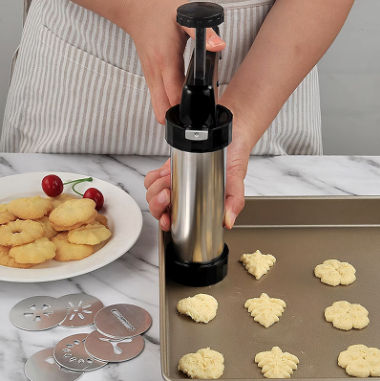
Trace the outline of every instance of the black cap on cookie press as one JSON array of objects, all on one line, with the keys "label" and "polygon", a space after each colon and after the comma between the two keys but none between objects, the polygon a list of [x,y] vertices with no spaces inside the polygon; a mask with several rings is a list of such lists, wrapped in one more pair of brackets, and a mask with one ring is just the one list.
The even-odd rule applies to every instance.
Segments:
[{"label": "black cap on cookie press", "polygon": [[192,3],[184,4],[177,9],[177,21],[179,25],[190,28],[195,28],[199,27],[204,28],[211,28],[220,25],[224,20],[224,10],[220,5],[212,3],[198,2],[194,2]]},{"label": "black cap on cookie press", "polygon": [[198,153],[213,152],[227,147],[232,139],[232,113],[226,108],[217,104],[215,95],[217,79],[218,61],[216,57],[217,53],[206,51],[206,28],[215,28],[224,21],[223,8],[217,4],[202,2],[195,2],[181,5],[177,11],[177,21],[181,26],[195,28],[195,45],[194,54],[189,67],[182,92],[181,103],[169,109],[166,114],[166,140],[170,146],[183,151]]}]

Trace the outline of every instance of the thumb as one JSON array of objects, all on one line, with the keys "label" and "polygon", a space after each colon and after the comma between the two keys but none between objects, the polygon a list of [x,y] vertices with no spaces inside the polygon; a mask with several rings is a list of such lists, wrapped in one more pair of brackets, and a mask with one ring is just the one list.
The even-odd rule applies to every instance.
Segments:
[{"label": "thumb", "polygon": [[[207,28],[206,31],[206,49],[209,51],[216,52],[221,51],[226,47],[226,43],[222,40],[212,28]],[[195,39],[195,29],[193,28],[182,27],[185,32],[192,38]]]},{"label": "thumb", "polygon": [[245,203],[244,194],[244,177],[231,176],[227,181],[226,186],[226,190],[225,213],[224,224],[228,229],[232,229],[233,226],[237,217],[244,207]]},{"label": "thumb", "polygon": [[245,203],[244,192],[244,179],[246,175],[250,151],[245,146],[245,142],[239,141],[245,137],[240,137],[235,134],[235,141],[234,138],[228,149],[226,179],[226,192],[225,211],[224,224],[228,229],[232,228],[237,217],[244,207]]}]

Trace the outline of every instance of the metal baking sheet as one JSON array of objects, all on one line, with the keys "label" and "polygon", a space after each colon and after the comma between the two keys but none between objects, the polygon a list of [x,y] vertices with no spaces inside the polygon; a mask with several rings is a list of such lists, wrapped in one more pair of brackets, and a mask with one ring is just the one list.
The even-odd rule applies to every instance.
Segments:
[{"label": "metal baking sheet", "polygon": [[[340,352],[355,344],[363,344],[369,347],[380,347],[380,197],[336,197],[252,197],[246,199],[246,205],[232,230],[225,233],[225,240],[230,250],[227,278],[214,286],[195,288],[182,286],[165,278],[164,248],[169,238],[169,234],[161,233],[160,244],[160,299],[161,361],[163,378],[170,381],[187,379],[187,376],[177,370],[178,362],[182,355],[208,346],[222,353],[225,359],[225,370],[221,380],[256,380],[265,378],[254,361],[255,354],[276,346],[297,356],[300,362],[291,379],[343,380],[349,378],[344,369],[337,366],[337,359]],[[346,300],[352,303],[360,303],[369,310],[370,325],[362,330],[341,331],[335,328],[324,319],[324,309],[339,300]],[[218,300],[219,306],[216,318],[208,324],[197,324],[188,317],[177,314],[176,305],[180,299],[198,294],[208,293]],[[282,299],[288,304],[279,322],[266,329],[254,320],[243,305],[247,299],[259,297],[263,292],[272,297]],[[313,273],[314,266],[332,258],[351,263],[356,269],[357,280],[352,285],[331,287],[322,283]],[[277,260],[271,270],[258,281],[245,270],[239,259],[243,253],[252,253],[257,250],[274,255]]]}]

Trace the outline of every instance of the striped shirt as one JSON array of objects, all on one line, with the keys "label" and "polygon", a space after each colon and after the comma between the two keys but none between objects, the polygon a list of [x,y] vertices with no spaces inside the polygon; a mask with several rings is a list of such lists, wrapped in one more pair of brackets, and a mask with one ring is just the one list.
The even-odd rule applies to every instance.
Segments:
[{"label": "striped shirt", "polygon": [[[133,41],[128,34],[108,20],[68,0],[32,0],[24,0],[28,13],[9,91],[0,146],[2,152],[92,153],[107,154],[169,155],[169,148],[164,137],[165,128],[156,121],[150,100],[150,95]],[[253,149],[252,154],[259,155],[307,154],[322,154],[318,74],[315,66],[286,102],[276,118]],[[221,35],[227,44],[219,68],[220,96],[225,89],[249,50],[264,20],[275,0],[268,1],[250,0],[213,0],[225,8],[225,21],[220,27]],[[190,40],[185,49],[184,58],[187,66],[191,53]]]}]

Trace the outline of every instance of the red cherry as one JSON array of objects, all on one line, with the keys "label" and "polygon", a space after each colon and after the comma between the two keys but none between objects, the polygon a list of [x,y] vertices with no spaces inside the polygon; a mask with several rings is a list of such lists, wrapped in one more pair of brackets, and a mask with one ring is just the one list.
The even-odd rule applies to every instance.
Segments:
[{"label": "red cherry", "polygon": [[104,198],[102,194],[98,189],[94,188],[90,188],[88,189],[87,189],[83,196],[83,198],[89,198],[95,201],[96,205],[96,210],[99,211],[102,207],[104,202]]},{"label": "red cherry", "polygon": [[60,195],[63,191],[64,186],[62,181],[57,175],[51,174],[46,176],[45,176],[42,181],[42,188],[46,195],[47,195],[51,197],[56,197]]}]

